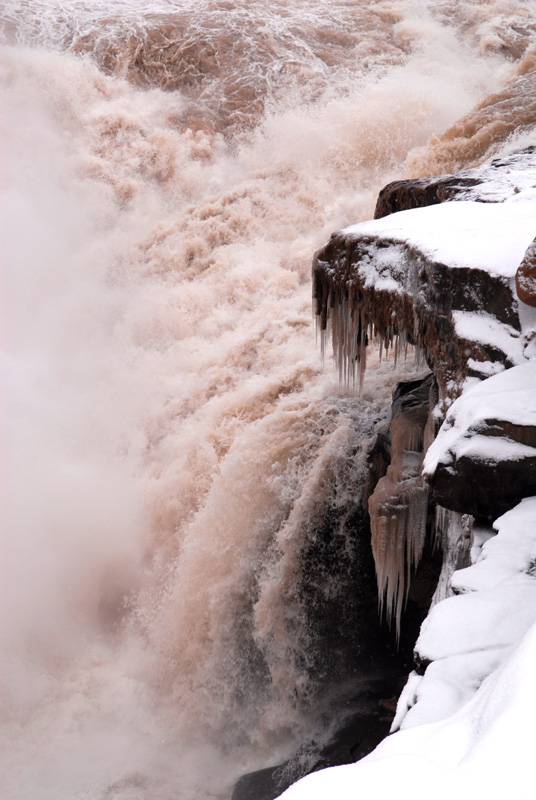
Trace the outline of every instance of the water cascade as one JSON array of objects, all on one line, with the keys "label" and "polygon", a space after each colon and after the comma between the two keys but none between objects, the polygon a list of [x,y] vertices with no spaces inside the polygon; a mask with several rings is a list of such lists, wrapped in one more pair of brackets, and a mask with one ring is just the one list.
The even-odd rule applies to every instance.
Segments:
[{"label": "water cascade", "polygon": [[[366,648],[359,622],[377,604],[364,504],[369,452],[388,415],[395,384],[422,376],[422,365],[370,352],[360,394],[343,388],[315,348],[310,309],[311,256],[335,229],[372,215],[377,193],[387,181],[407,174],[412,157],[424,168],[427,144],[488,95],[503,88],[536,27],[536,17],[520,2],[477,4],[370,0],[366,3],[160,0],[4,0],[1,11],[2,171],[2,435],[3,439],[0,724],[0,786],[10,800],[81,798],[88,800],[202,800],[227,796],[240,773],[285,759],[317,725],[324,710],[359,694]],[[343,314],[334,320],[342,371],[352,384],[358,352],[371,335],[367,316]],[[373,533],[390,576],[387,601],[397,620],[405,579],[390,544],[393,527],[380,513]],[[396,547],[416,562],[421,542],[396,522]],[[386,328],[380,335],[388,348],[401,332]],[[401,448],[413,453],[415,443],[403,433]],[[336,636],[330,622],[342,610]]]}]

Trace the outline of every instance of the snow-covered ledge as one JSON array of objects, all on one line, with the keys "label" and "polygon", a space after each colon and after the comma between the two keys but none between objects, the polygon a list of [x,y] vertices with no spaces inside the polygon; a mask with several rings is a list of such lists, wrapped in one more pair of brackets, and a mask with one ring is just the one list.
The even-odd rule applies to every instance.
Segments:
[{"label": "snow-covered ledge", "polygon": [[428,450],[423,465],[423,474],[432,487],[434,499],[440,504],[452,510],[484,519],[492,520],[511,508],[524,497],[536,494],[536,360],[532,359],[468,388],[449,410],[436,438]]}]

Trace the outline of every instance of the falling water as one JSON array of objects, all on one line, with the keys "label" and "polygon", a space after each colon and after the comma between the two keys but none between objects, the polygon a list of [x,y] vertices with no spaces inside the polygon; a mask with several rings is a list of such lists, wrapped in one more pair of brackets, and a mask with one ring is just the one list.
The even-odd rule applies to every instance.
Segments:
[{"label": "falling water", "polygon": [[[536,27],[535,9],[524,2],[317,1],[141,0],[3,0],[0,63],[2,164],[2,505],[0,731],[0,784],[10,800],[167,800],[224,797],[241,771],[278,761],[304,736],[326,684],[314,621],[323,603],[345,591],[360,557],[346,523],[360,505],[368,451],[397,379],[413,368],[371,358],[361,396],[343,391],[315,348],[310,309],[310,265],[313,252],[336,228],[370,215],[382,184],[442,159],[425,145],[511,79]],[[321,575],[315,608],[304,602],[304,567],[327,518],[339,547],[335,570]],[[526,135],[533,118],[489,140],[477,159],[503,145],[505,135]]]}]

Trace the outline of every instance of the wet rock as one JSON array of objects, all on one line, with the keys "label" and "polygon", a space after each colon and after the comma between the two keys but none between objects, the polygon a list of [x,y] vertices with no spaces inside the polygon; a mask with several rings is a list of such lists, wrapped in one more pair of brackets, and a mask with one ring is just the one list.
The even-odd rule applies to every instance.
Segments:
[{"label": "wet rock", "polygon": [[[381,682],[356,700],[356,708],[326,744],[320,747],[314,742],[307,742],[292,759],[282,764],[253,772],[242,776],[235,785],[231,800],[275,800],[293,783],[306,774],[330,767],[352,763],[369,754],[389,733],[396,705],[396,699],[390,695],[381,695]],[[390,688],[398,693],[402,687],[400,677],[396,683],[390,682]]]},{"label": "wet rock", "polygon": [[379,194],[375,210],[374,218],[378,219],[403,210],[433,205],[457,198],[460,199],[467,194],[469,189],[480,185],[481,179],[467,175],[454,176],[443,176],[436,179],[424,178],[392,182],[382,189]]},{"label": "wet rock", "polygon": [[536,307],[536,238],[527,250],[523,259],[516,273],[515,280],[517,293],[520,300],[530,306]]},{"label": "wet rock", "polygon": [[[322,611],[314,621],[314,627],[328,625],[333,637],[328,644],[336,658],[330,669],[333,674],[340,673],[345,654],[340,650],[341,626],[359,632],[350,654],[355,673],[353,684],[356,693],[348,695],[342,704],[333,696],[327,701],[311,726],[315,736],[304,743],[287,762],[244,775],[235,784],[231,800],[273,800],[294,782],[308,773],[329,767],[352,763],[366,756],[389,734],[399,693],[412,666],[414,644],[423,620],[428,611],[441,568],[441,552],[429,539],[425,544],[419,566],[408,588],[398,643],[386,623],[380,619],[375,588],[376,582],[370,544],[370,530],[364,519],[356,517],[351,525],[368,535],[367,550],[361,549],[354,581],[342,603],[347,607],[335,606],[324,619],[326,603],[322,603]],[[394,454],[396,459],[403,443],[422,452],[425,438],[424,432],[429,418],[429,406],[436,401],[434,377],[427,373],[423,378],[399,383],[394,391],[389,426],[378,428],[376,441],[371,449],[369,460],[369,475],[364,494],[365,504],[376,483],[384,476]],[[315,550],[307,555],[314,564],[326,560],[326,553]],[[326,539],[332,541],[341,537],[334,537],[332,524],[326,528]],[[314,579],[302,591],[314,591]],[[314,607],[320,612],[320,605],[312,603]]]}]

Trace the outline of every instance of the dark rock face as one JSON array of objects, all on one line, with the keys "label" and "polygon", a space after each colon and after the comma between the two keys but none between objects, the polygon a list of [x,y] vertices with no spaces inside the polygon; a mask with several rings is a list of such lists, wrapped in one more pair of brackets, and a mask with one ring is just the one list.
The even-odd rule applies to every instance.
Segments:
[{"label": "dark rock face", "polygon": [[[308,773],[326,768],[355,762],[369,753],[388,735],[396,702],[394,696],[382,700],[375,697],[360,697],[361,708],[335,735],[327,746],[320,751],[312,762],[305,749],[287,762],[242,776],[235,785],[231,800],[275,800],[294,782]],[[300,762],[302,758],[309,762],[306,768]]]},{"label": "dark rock face", "polygon": [[497,464],[488,463],[468,457],[460,457],[454,467],[439,466],[433,479],[432,497],[440,504],[447,506],[451,509],[491,521],[497,518],[510,509],[524,498],[536,495],[536,457],[531,458],[504,460]]},{"label": "dark rock face", "polygon": [[[432,498],[439,504],[454,511],[493,521],[512,508],[524,498],[536,495],[536,427],[525,425],[517,425],[504,420],[487,419],[467,431],[466,436],[469,441],[472,436],[496,437],[498,446],[495,459],[479,457],[475,454],[453,457],[451,463],[439,463],[430,481]],[[535,449],[532,455],[527,450],[525,457],[501,455],[500,442],[516,443]]]},{"label": "dark rock face", "polygon": [[[398,695],[412,666],[414,644],[423,620],[428,611],[441,568],[440,550],[426,542],[419,566],[406,593],[400,640],[397,646],[394,634],[379,614],[368,515],[361,509],[349,522],[360,539],[362,551],[356,565],[353,585],[349,593],[329,609],[314,602],[319,565],[329,566],[332,559],[347,558],[348,554],[332,549],[338,537],[333,535],[333,519],[325,521],[325,537],[320,537],[317,546],[305,554],[305,581],[300,590],[307,601],[315,610],[315,627],[319,630],[324,647],[329,646],[333,660],[326,663],[332,675],[350,681],[349,667],[354,670],[354,694],[347,695],[342,706],[335,697],[312,726],[316,732],[315,738],[305,742],[288,762],[244,775],[235,784],[231,800],[274,800],[294,782],[308,773],[329,767],[355,762],[368,754],[389,734]],[[423,379],[398,383],[393,396],[390,426],[386,429],[380,428],[369,456],[369,478],[364,488],[364,504],[389,467],[401,422],[414,447],[422,449],[424,428],[426,424],[430,398],[435,396],[432,376],[428,374]],[[356,636],[348,644],[349,628]]]},{"label": "dark rock face", "polygon": [[536,307],[536,238],[527,250],[523,259],[517,271],[515,280],[517,293],[520,300],[530,306]]},{"label": "dark rock face", "polygon": [[380,191],[376,205],[374,218],[378,219],[402,210],[419,208],[453,200],[470,200],[482,202],[501,202],[519,192],[521,186],[536,185],[536,174],[532,177],[531,172],[536,166],[536,147],[532,146],[506,157],[494,159],[490,165],[466,170],[450,175],[392,182]]}]

